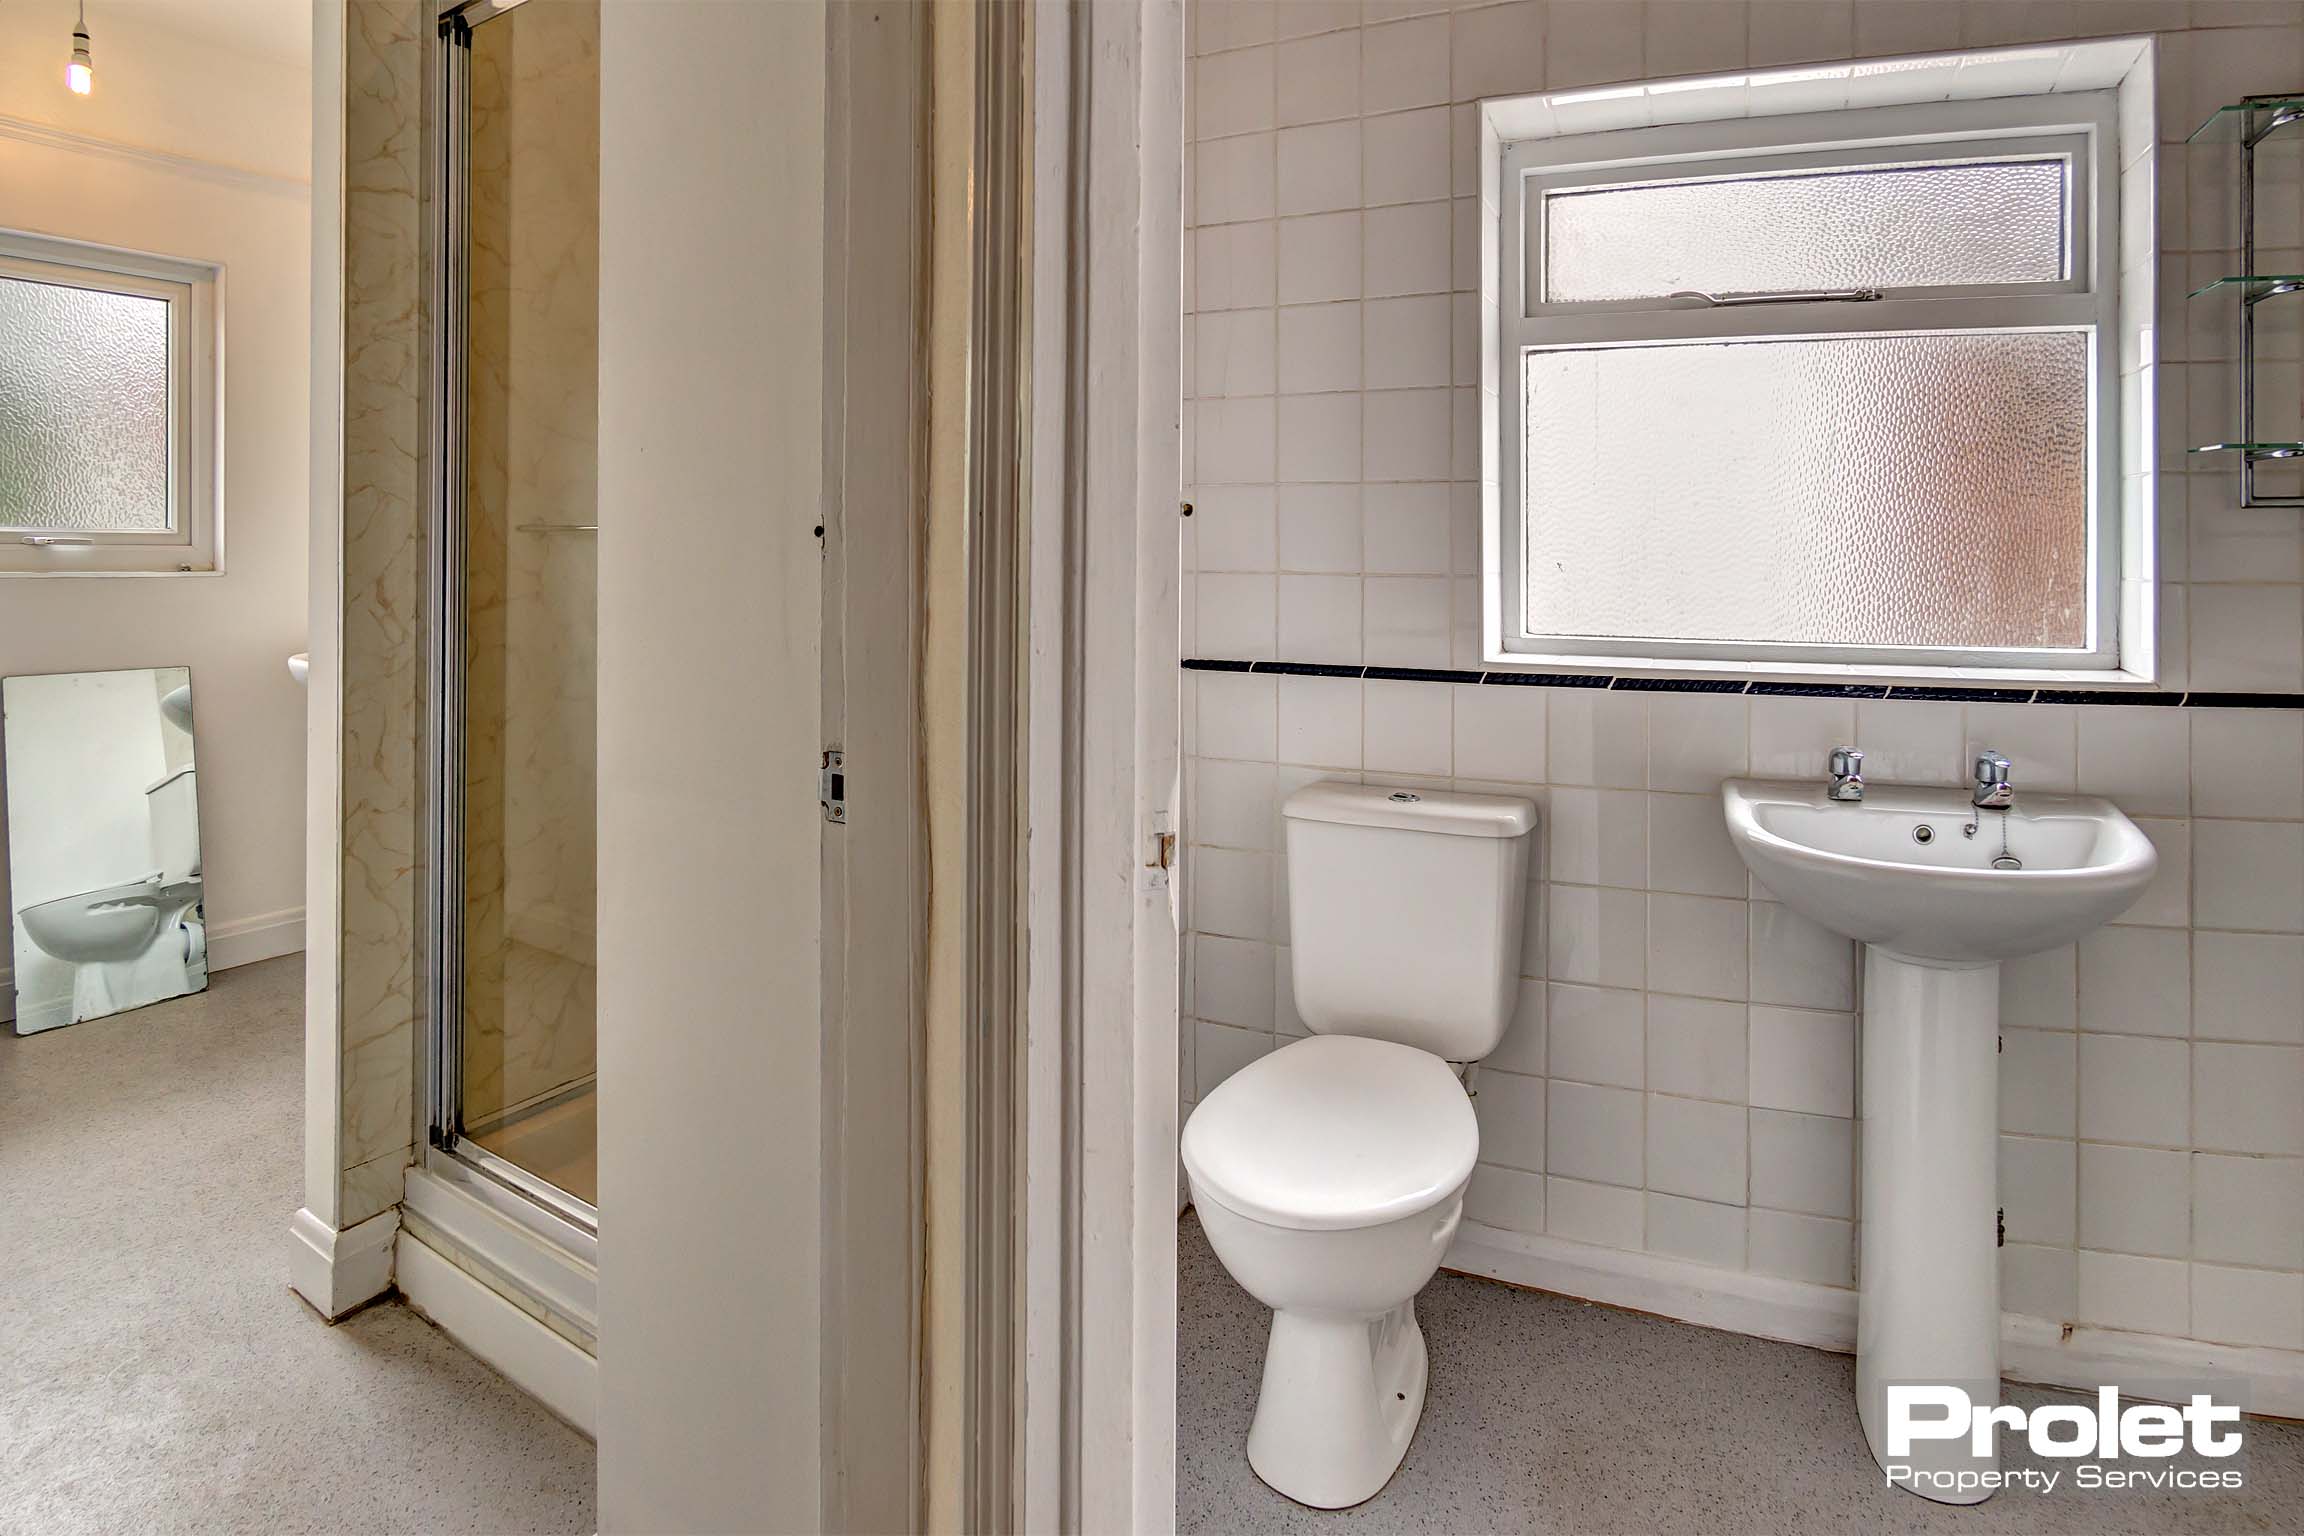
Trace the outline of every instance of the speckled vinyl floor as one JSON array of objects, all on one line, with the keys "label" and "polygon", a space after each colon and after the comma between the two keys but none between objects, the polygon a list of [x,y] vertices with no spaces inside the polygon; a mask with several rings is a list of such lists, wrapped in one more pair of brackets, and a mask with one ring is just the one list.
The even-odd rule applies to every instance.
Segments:
[{"label": "speckled vinyl floor", "polygon": [[[2069,1476],[2054,1495],[2009,1490],[1980,1506],[1950,1509],[1883,1486],[1857,1429],[1852,1358],[1742,1337],[1453,1275],[1436,1278],[1417,1303],[1432,1362],[1428,1405],[1402,1468],[1378,1497],[1350,1511],[1311,1511],[1268,1489],[1247,1466],[1244,1447],[1258,1387],[1268,1314],[1236,1286],[1188,1214],[1181,1225],[1178,1530],[1244,1536],[1289,1532],[1672,1534],[1676,1536],[1840,1536],[1850,1532],[2099,1533],[2304,1532],[2304,1425],[2249,1423],[2242,1493],[2073,1491]],[[2016,1388],[2011,1401],[2085,1400],[2070,1394]],[[2004,1465],[2037,1465],[2018,1442]]]},{"label": "speckled vinyl floor", "polygon": [[399,1303],[373,1306],[331,1329],[287,1290],[288,1224],[300,1201],[303,1086],[301,957],[219,972],[207,993],[26,1038],[0,1033],[0,1515],[0,1534],[46,1536],[104,1533],[296,1536],[483,1536],[595,1530],[593,1446]]}]

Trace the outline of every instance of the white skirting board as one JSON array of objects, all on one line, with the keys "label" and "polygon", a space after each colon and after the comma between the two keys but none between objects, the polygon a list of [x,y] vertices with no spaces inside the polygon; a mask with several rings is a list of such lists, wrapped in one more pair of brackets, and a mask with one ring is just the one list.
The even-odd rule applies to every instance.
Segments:
[{"label": "white skirting board", "polygon": [[[304,910],[300,907],[210,925],[207,936],[207,959],[210,972],[248,964],[302,951],[305,947]],[[0,965],[0,1023],[17,1019],[12,967]],[[67,996],[31,1006],[68,1013],[72,1002]]]},{"label": "white skirting board", "polygon": [[394,1242],[400,1223],[396,1207],[340,1232],[307,1209],[299,1209],[292,1219],[289,1279],[292,1288],[328,1320],[333,1321],[386,1292],[392,1285]]},{"label": "white skirting board", "polygon": [[596,1435],[598,1400],[597,1361],[404,1230],[398,1235],[397,1284],[410,1305],[470,1351],[586,1435]]},{"label": "white skirting board", "polygon": [[[1720,1269],[1668,1258],[1507,1231],[1465,1220],[1444,1259],[1443,1268],[1723,1330],[1845,1353],[1855,1351],[1857,1298],[1853,1290]],[[2247,1412],[2287,1418],[2304,1418],[2304,1352],[2220,1345],[2179,1338],[2083,1327],[2066,1328],[2052,1321],[2004,1313],[2002,1321],[2002,1370],[2009,1380],[2086,1391],[2111,1384],[2147,1394],[2155,1384],[2221,1379],[2242,1382]]]}]

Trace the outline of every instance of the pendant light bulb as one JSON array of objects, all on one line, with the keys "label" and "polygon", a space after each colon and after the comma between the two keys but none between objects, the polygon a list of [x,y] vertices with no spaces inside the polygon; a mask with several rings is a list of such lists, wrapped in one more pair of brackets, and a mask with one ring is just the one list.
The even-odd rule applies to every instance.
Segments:
[{"label": "pendant light bulb", "polygon": [[90,36],[85,21],[85,5],[82,1],[72,41],[72,49],[65,73],[65,79],[69,90],[76,95],[86,96],[92,93],[93,71]]}]

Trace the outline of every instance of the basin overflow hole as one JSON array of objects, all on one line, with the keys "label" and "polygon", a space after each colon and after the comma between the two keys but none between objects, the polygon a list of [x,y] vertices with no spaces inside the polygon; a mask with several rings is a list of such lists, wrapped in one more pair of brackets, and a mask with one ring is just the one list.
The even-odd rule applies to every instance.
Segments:
[{"label": "basin overflow hole", "polygon": [[1934,828],[1927,824],[1922,824],[1915,827],[1912,833],[1912,838],[1916,843],[1924,845],[1932,843],[1935,839],[1936,835]]}]

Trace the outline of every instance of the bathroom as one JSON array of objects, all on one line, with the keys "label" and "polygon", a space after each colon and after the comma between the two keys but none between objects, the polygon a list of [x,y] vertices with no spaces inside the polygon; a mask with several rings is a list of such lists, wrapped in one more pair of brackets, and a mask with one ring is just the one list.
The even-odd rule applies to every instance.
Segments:
[{"label": "bathroom", "polygon": [[105,459],[106,483],[166,486],[165,534],[28,524],[0,545],[0,648],[16,1014],[0,1046],[0,1242],[21,1301],[0,1322],[18,1450],[0,1468],[0,1528],[434,1532],[2283,1530],[2304,1510],[2304,442],[2304,3],[2267,0],[26,0],[0,7],[0,301],[72,264],[87,288],[170,303],[168,455]]},{"label": "bathroom", "polygon": [[[2281,6],[2070,4],[1188,4],[1184,566],[1184,996],[1178,1115],[1191,1168],[1194,1112],[1231,1078],[1329,1028],[1422,1044],[1323,990],[1308,1024],[1301,924],[1322,913],[1331,967],[1369,938],[1297,872],[1387,810],[1317,815],[1306,786],[1343,783],[1525,806],[1533,824],[1503,1031],[1466,1078],[1479,1152],[1424,1311],[1430,1395],[1397,1469],[1336,1464],[1346,1411],[1265,1402],[1299,1357],[1258,1383],[1268,1317],[1197,1213],[1183,1216],[1177,1506],[1180,1529],[1467,1527],[1824,1529],[1814,1499],[1848,1497],[1833,1518],[1904,1522],[1851,1414],[1867,1163],[1868,995],[1863,947],[1762,885],[1732,840],[1723,780],[1830,781],[1834,749],[1854,748],[1874,807],[1903,786],[1942,786],[1951,859],[1980,753],[2004,756],[2015,796],[2099,796],[2149,840],[2152,872],[2114,911],[1998,966],[1994,1131],[1976,1194],[1998,1288],[1999,1364],[2011,1381],[2067,1388],[2213,1377],[2273,1419],[2304,1413],[2304,633],[2295,474],[2264,457],[2245,507],[2233,456],[2186,451],[2236,438],[2237,304],[2186,295],[2230,273],[2283,271],[2298,242],[2294,151],[2268,135],[2255,155],[2255,267],[2240,266],[2237,153],[2196,128],[2233,102],[2294,89],[2304,18]],[[1843,528],[1927,449],[1885,453],[1848,397],[1920,384],[1747,376],[1763,406],[1723,405],[1717,373],[1547,377],[1579,428],[1555,457],[1496,425],[1523,407],[1497,350],[1889,328],[1825,302],[1703,312],[1676,290],[1885,288],[1851,260],[1797,261],[1790,203],[1761,259],[1723,203],[1704,216],[1718,245],[1600,271],[1610,238],[1669,242],[1682,226],[1594,220],[1581,249],[1555,196],[1547,261],[1572,307],[1512,331],[1521,255],[1495,189],[1527,174],[1578,195],[1659,175],[1625,166],[1847,141],[1829,113],[1906,114],[1901,131],[1953,137],[1927,107],[2088,89],[2122,163],[2097,174],[2105,348],[2096,449],[2120,457],[2066,469],[2107,492],[2105,616],[2088,641],[2142,678],[1978,655],[1853,654],[1877,580],[1919,551]],[[1513,475],[1554,477],[1563,577],[1514,594]],[[2295,321],[2262,307],[2251,404],[2268,439],[2298,418]],[[1833,513],[1770,542],[1708,536],[1744,484]],[[1887,463],[1875,482],[1754,467],[1784,445]],[[2053,569],[2054,551],[2003,544],[1956,568],[2008,601],[2010,572]],[[1958,429],[1977,464],[2055,471],[1978,423]],[[2068,1504],[2055,1512],[1986,1506],[2013,1521],[2171,1519]],[[1578,490],[1638,482],[1656,482],[1611,523]],[[1276,1071],[1236,1111],[1261,1120],[1294,1103]],[[1676,1406],[1623,1373],[1679,1357]],[[1644,1489],[1639,1458],[1669,1443],[1677,1488]],[[1499,918],[1484,905],[1455,914],[1466,954]],[[1728,1392],[1781,1431],[1718,1422]],[[1508,639],[1547,600],[1575,616]],[[1895,238],[1928,240],[1932,215],[1912,206]],[[1280,1228],[1344,1225],[1279,1211]],[[1879,407],[1908,425],[1917,397]]]}]

